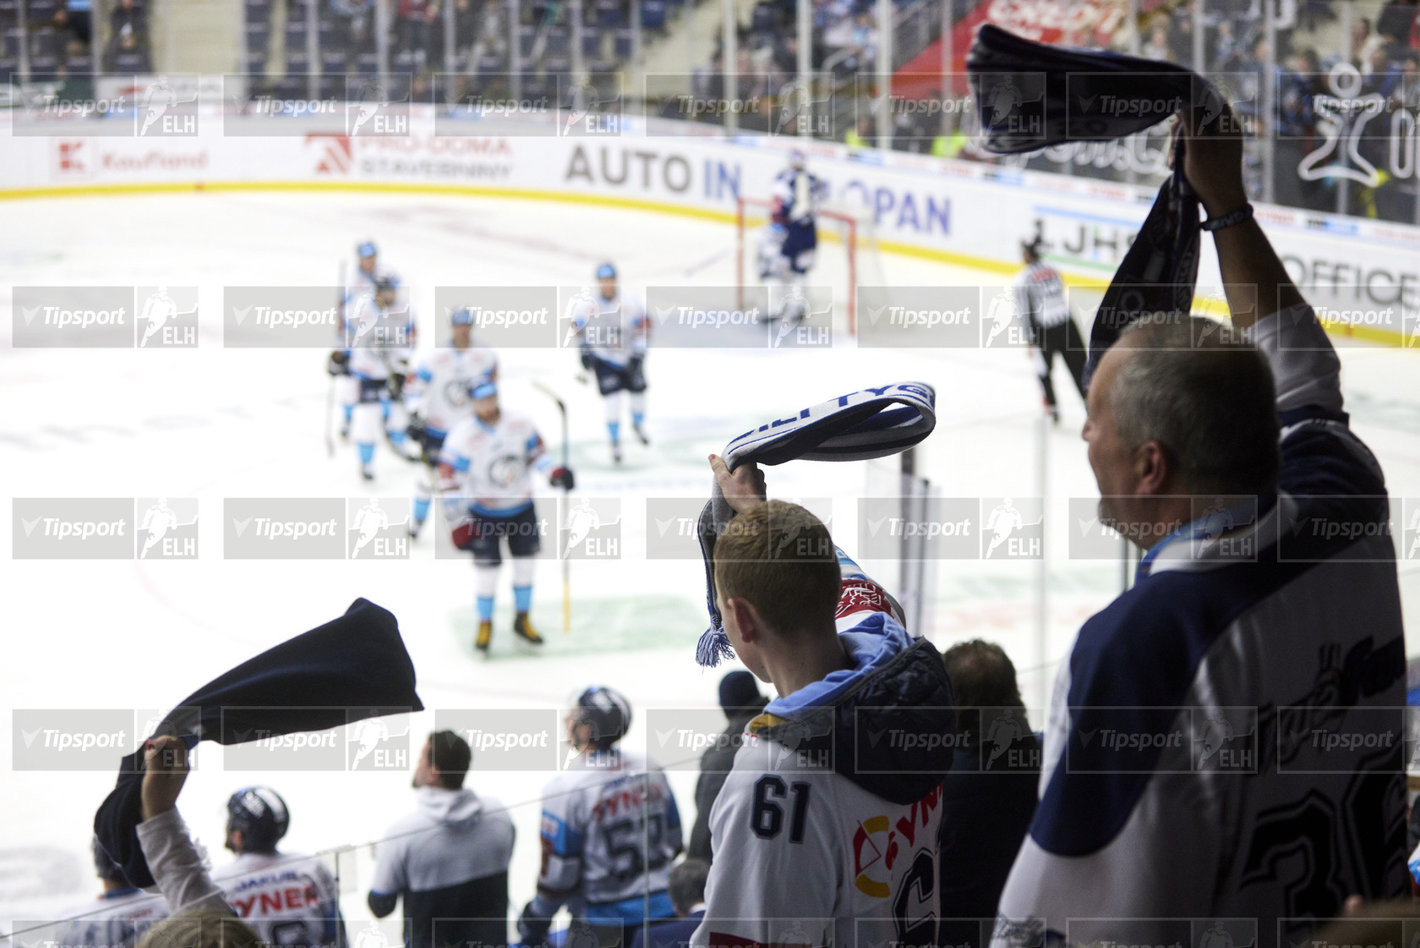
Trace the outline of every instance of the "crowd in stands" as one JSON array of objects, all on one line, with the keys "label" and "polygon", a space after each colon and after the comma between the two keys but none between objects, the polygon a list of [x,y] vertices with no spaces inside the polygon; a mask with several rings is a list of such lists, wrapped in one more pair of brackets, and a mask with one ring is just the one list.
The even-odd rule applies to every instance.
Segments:
[{"label": "crowd in stands", "polygon": [[146,0],[106,0],[95,7],[94,0],[9,0],[0,3],[0,78],[11,80],[25,74],[35,81],[82,80],[99,73],[137,74],[153,72],[146,5]]}]

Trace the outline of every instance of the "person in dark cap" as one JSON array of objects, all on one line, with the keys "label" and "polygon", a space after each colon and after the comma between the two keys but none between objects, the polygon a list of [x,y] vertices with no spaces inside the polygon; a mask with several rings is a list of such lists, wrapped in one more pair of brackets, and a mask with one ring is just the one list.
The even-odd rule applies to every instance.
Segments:
[{"label": "person in dark cap", "polygon": [[744,669],[726,673],[719,684],[719,703],[728,720],[727,727],[702,755],[701,770],[695,793],[697,816],[691,832],[687,854],[689,858],[700,859],[708,863],[712,860],[709,823],[710,811],[725,782],[749,721],[761,712],[768,699],[760,693],[754,675]]}]

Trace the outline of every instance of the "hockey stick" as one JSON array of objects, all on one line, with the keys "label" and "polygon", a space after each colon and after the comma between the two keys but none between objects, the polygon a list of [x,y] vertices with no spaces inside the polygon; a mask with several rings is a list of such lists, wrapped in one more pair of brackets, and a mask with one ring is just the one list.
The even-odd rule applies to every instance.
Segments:
[{"label": "hockey stick", "polygon": [[[569,466],[569,443],[567,410],[564,402],[556,392],[539,381],[532,380],[533,386],[553,399],[561,415],[561,466],[566,470]],[[570,561],[564,550],[561,558],[562,580],[562,614],[564,635],[570,634],[571,616],[570,583]],[[563,490],[565,500],[570,490],[564,483]]]},{"label": "hockey stick", "polygon": [[[337,376],[328,376],[328,384],[326,400],[324,426],[324,436],[327,458],[333,458],[335,453],[334,437],[332,431],[336,382]],[[345,303],[345,268],[343,262],[339,265],[337,291],[337,312],[343,324],[343,311]]]}]

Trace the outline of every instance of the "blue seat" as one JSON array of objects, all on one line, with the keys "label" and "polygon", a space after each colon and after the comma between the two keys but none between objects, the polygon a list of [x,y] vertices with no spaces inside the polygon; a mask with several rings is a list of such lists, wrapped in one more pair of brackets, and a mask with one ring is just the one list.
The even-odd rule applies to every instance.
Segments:
[{"label": "blue seat", "polygon": [[642,29],[665,30],[667,16],[667,8],[665,0],[641,0]]}]

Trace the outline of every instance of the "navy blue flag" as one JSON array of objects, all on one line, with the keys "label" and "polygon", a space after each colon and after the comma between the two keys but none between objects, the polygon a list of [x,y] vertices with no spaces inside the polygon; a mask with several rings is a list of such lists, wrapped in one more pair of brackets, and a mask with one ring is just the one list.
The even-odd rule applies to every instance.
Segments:
[{"label": "navy blue flag", "polygon": [[[415,690],[415,672],[392,613],[362,598],[355,600],[344,615],[282,643],[240,665],[194,692],[163,720],[154,735],[177,735],[192,749],[200,739],[230,745],[299,732],[323,730],[375,716],[424,710]],[[141,784],[144,767],[142,747],[121,761],[117,784],[95,814],[94,831],[99,844],[134,886],[147,887],[155,883],[138,842],[136,827],[141,820]]]},{"label": "navy blue flag", "polygon": [[[1176,64],[1103,52],[1054,47],[1026,40],[986,23],[979,29],[968,57],[969,78],[981,120],[984,148],[999,154],[1019,154],[1074,141],[1106,141],[1125,137],[1158,124],[1184,109],[1203,108],[1202,129],[1214,128],[1228,113],[1226,100],[1211,82]],[[1102,355],[1129,323],[1150,312],[1190,312],[1196,282],[1200,237],[1199,203],[1183,176],[1183,138],[1174,143],[1174,173],[1162,185],[1151,210],[1103,297],[1092,328],[1085,377],[1087,383]]]}]

